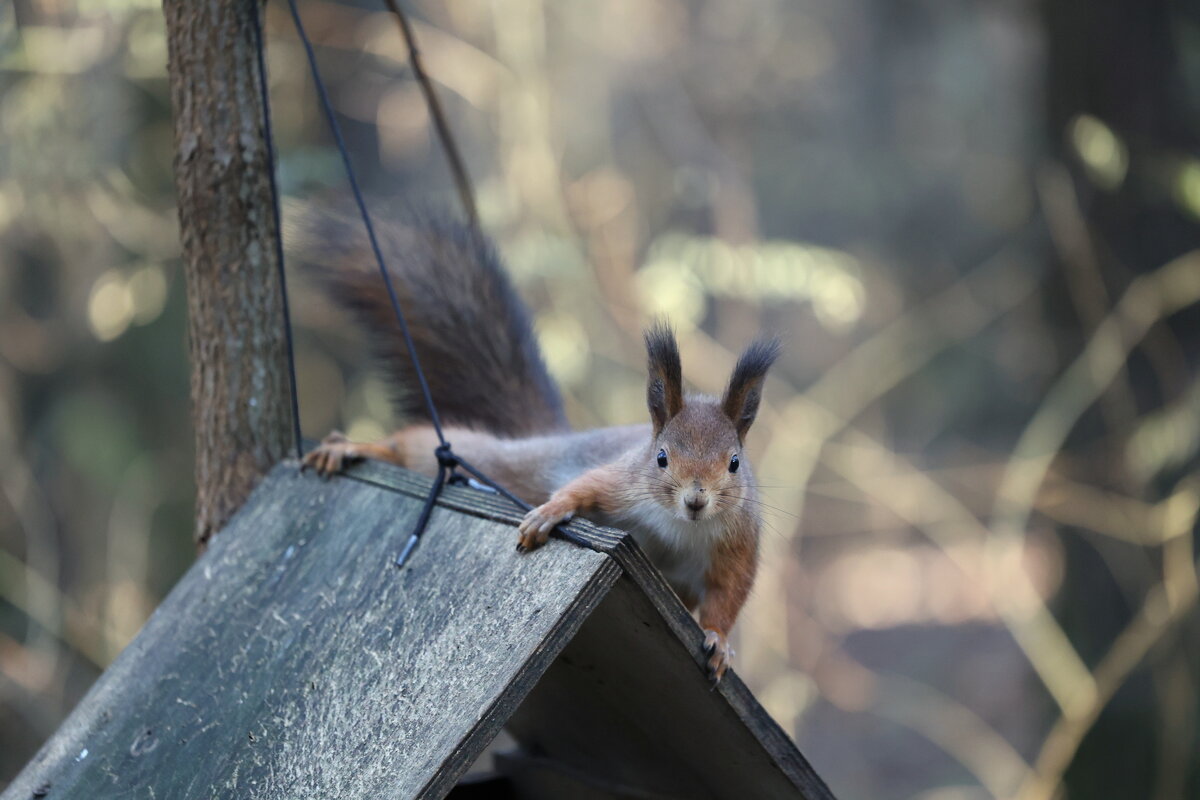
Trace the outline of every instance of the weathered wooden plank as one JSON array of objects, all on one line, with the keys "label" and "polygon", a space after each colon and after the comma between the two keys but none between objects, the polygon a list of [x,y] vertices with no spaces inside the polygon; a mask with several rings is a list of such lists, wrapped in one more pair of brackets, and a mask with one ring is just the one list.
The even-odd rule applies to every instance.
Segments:
[{"label": "weathered wooden plank", "polygon": [[[570,530],[613,557],[626,573],[616,592],[603,601],[538,687],[509,726],[534,752],[552,742],[547,750],[606,784],[626,775],[630,785],[664,796],[724,796],[741,798],[749,781],[757,796],[800,796],[813,800],[833,799],[826,784],[732,669],[713,691],[707,680],[701,628],[631,537],[584,521],[575,521]],[[461,510],[516,524],[522,516],[506,500],[478,492],[447,489],[445,502]],[[353,476],[421,498],[425,490],[418,476],[377,463],[355,466]],[[665,723],[644,724],[641,717],[649,715]],[[678,779],[689,774],[702,778],[698,783]],[[672,711],[664,703],[666,697],[677,697]],[[718,776],[706,774],[715,765],[723,765]],[[590,664],[581,675],[572,675],[580,664]],[[689,743],[674,745],[664,753],[664,741]],[[600,754],[611,747],[617,748],[604,761]]]},{"label": "weathered wooden plank", "polygon": [[[613,796],[628,796],[632,785],[647,796],[741,798],[752,785],[755,797],[802,797],[811,800],[833,800],[831,792],[781,728],[760,705],[734,671],[729,671],[714,691],[707,681],[702,630],[630,536],[580,520],[569,524],[574,533],[615,558],[625,575],[555,662],[508,726],[529,751],[549,754],[577,776],[590,773],[596,786],[623,786]],[[514,523],[522,516],[503,498],[462,489],[446,492],[446,502],[460,510]],[[423,496],[424,485],[411,473],[379,464],[357,466],[351,474],[378,485]]]},{"label": "weathered wooden plank", "polygon": [[833,797],[796,749],[746,691],[743,683],[729,672],[718,689],[712,691],[699,656],[702,637],[688,630],[687,646],[672,634],[662,612],[632,576],[623,577],[576,634],[509,722],[508,729],[526,751],[560,763],[600,785],[637,786],[641,796],[668,798],[798,798],[825,800]]},{"label": "weathered wooden plank", "polygon": [[628,536],[579,521],[570,528],[591,550],[556,541],[534,554],[515,553],[513,525],[522,516],[501,497],[448,487],[417,552],[402,572],[391,565],[428,491],[429,480],[386,465],[365,464],[329,481],[301,475],[289,464],[279,466],[3,797],[24,799],[46,787],[48,797],[443,797],[511,715],[511,728],[526,749],[517,786],[537,797],[565,785],[584,787],[598,797],[832,797],[793,745],[731,672],[714,693],[705,679],[699,627]]},{"label": "weathered wooden plank", "polygon": [[511,527],[443,510],[435,511],[421,545],[403,571],[391,563],[420,506],[408,496],[345,478],[321,481],[284,463],[274,471],[52,738],[3,795],[24,800],[48,786],[46,797],[198,798],[441,797],[492,736],[620,573],[609,557],[557,541],[531,556],[515,553]]},{"label": "weathered wooden plank", "polygon": [[[447,486],[443,491],[439,505],[466,513],[515,526],[525,514],[505,498],[496,494],[467,487]],[[423,499],[428,493],[430,480],[413,472],[375,461],[364,461],[352,466],[345,477]],[[585,520],[578,520],[569,526],[578,539],[591,548],[607,552],[621,544],[628,537],[624,532],[595,525]],[[516,536],[514,532],[513,539],[515,545]]]},{"label": "weathered wooden plank", "polygon": [[[797,748],[792,740],[766,711],[734,671],[730,670],[712,692],[724,699],[740,724],[728,722],[722,723],[730,728],[744,727],[779,769],[808,800],[834,800],[834,795]],[[628,581],[637,587],[636,596],[644,597],[673,636],[667,637],[684,645],[683,651],[689,655],[698,671],[703,673],[706,668],[702,649],[704,636],[698,625],[645,554],[629,538],[610,552],[621,566]],[[751,751],[755,748],[747,741],[743,744]],[[601,614],[599,608],[592,616]]]}]

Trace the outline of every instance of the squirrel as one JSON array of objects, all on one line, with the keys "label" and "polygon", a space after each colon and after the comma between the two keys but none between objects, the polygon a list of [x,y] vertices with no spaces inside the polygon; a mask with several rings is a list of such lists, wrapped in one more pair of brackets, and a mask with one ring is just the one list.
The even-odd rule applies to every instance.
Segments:
[{"label": "squirrel", "polygon": [[[742,447],[758,410],[765,375],[781,349],[776,338],[758,338],[740,355],[722,398],[683,393],[680,353],[672,330],[662,321],[646,330],[649,423],[572,432],[559,393],[544,364],[527,312],[488,240],[474,229],[427,212],[409,212],[406,221],[382,226],[378,236],[446,437],[458,454],[534,507],[519,524],[518,549],[528,551],[544,545],[554,527],[578,514],[597,523],[629,531],[705,631],[704,650],[710,678],[719,682],[734,656],[727,639],[754,581],[761,523],[752,469]],[[303,465],[326,477],[359,458],[379,459],[429,475],[437,474],[436,438],[387,294],[357,219],[328,208],[291,209],[284,224],[291,247],[336,303],[351,311],[370,334],[370,346],[393,382],[397,412],[409,424],[379,442],[359,443],[334,430],[305,456]]]}]

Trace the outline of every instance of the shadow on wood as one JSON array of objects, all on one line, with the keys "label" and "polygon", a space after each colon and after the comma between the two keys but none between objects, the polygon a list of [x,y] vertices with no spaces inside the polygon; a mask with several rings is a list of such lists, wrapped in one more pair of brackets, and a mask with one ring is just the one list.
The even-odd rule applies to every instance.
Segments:
[{"label": "shadow on wood", "polygon": [[402,571],[391,563],[420,509],[429,481],[402,470],[369,462],[329,481],[298,473],[294,462],[278,465],[2,798],[443,798],[506,724],[520,749],[497,759],[503,777],[454,791],[461,797],[828,798],[833,797],[787,737],[731,672],[713,692],[704,674],[700,629],[629,537],[582,522],[572,524],[594,550],[555,540],[532,555],[515,552],[515,511],[499,498],[469,489],[447,488],[416,553]]}]

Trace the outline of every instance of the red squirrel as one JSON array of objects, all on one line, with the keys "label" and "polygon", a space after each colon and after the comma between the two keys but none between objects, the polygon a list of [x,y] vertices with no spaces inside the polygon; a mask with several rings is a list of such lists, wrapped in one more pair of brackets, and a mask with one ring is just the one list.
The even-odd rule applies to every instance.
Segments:
[{"label": "red squirrel", "polygon": [[[719,681],[734,655],[727,639],[754,581],[761,524],[753,474],[742,447],[756,414],[766,373],[780,351],[777,339],[757,339],[740,357],[722,398],[684,394],[679,353],[673,332],[661,322],[645,332],[649,374],[647,399],[651,423],[572,432],[566,421],[559,393],[544,365],[526,312],[490,244],[477,231],[441,218],[416,213],[406,222],[381,227],[381,243],[447,438],[459,454],[534,507],[519,524],[518,549],[531,551],[546,543],[553,526],[576,515],[630,532],[691,612],[698,611],[710,676]],[[355,219],[330,210],[288,211],[288,240],[336,301],[355,313],[371,334],[372,347],[395,381],[397,410],[409,424],[379,442],[355,444],[335,430],[305,457],[304,464],[327,476],[350,461],[368,458],[394,463],[428,475],[436,474],[435,437],[386,293]]]}]

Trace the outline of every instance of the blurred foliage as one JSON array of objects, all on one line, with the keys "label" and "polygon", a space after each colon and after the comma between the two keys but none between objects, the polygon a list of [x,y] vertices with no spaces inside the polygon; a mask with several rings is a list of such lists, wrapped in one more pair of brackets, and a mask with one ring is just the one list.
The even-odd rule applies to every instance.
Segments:
[{"label": "blurred foliage", "polygon": [[[607,0],[591,3],[416,1],[416,32],[474,179],[481,216],[534,309],[540,339],[578,427],[644,420],[640,325],[663,311],[680,327],[686,379],[700,391],[719,391],[740,345],[765,326],[788,343],[750,442],[768,507],[762,574],[738,632],[738,669],[841,797],[952,800],[991,797],[1196,797],[1197,597],[1193,538],[1199,501],[1200,387],[1195,367],[1200,293],[1200,21],[1193,9],[1159,0],[1057,0],[954,5],[863,0]],[[0,9],[0,781],[16,772],[136,630],[190,562],[191,465],[184,313],[171,173],[173,151],[161,11],[151,0],[19,0]],[[454,191],[393,20],[370,3],[302,3],[361,172],[375,195],[454,210]],[[364,440],[392,427],[385,388],[366,362],[361,334],[307,286],[293,284],[303,428],[311,437],[337,426]],[[268,4],[269,61],[284,194],[307,199],[341,191],[345,182],[319,119],[296,39],[280,6]]]}]

